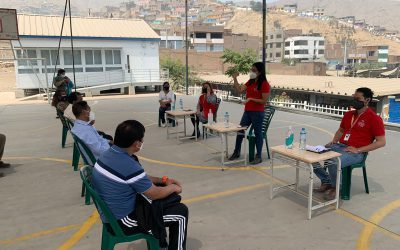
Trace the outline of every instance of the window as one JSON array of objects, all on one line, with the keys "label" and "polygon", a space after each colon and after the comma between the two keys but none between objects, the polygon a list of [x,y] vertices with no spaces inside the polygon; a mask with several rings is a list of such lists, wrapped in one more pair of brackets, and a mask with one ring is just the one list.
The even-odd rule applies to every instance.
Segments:
[{"label": "window", "polygon": [[211,39],[222,39],[223,38],[223,34],[221,33],[211,33]]},{"label": "window", "polygon": [[368,56],[370,57],[374,57],[375,55],[375,51],[368,51]]},{"label": "window", "polygon": [[207,47],[206,44],[196,44],[194,47],[196,51],[201,52],[203,52],[207,51]]},{"label": "window", "polygon": [[198,32],[200,33],[195,33],[195,38],[199,38],[204,39],[206,38],[206,33],[202,32]]},{"label": "window", "polygon": [[308,54],[308,50],[294,50],[294,54],[297,55],[301,54],[300,55]]},{"label": "window", "polygon": [[[65,50],[63,51],[64,59],[64,65],[72,65],[73,63],[72,50]],[[81,50],[74,50],[74,59],[75,65],[82,65]]]},{"label": "window", "polygon": [[176,49],[179,49],[183,48],[183,41],[176,41]]},{"label": "window", "polygon": [[276,48],[281,48],[282,47],[282,43],[276,43]]},{"label": "window", "polygon": [[320,46],[324,46],[325,42],[324,44],[324,41],[319,41],[319,44]]},{"label": "window", "polygon": [[285,42],[285,47],[289,47],[290,46],[290,42]]},{"label": "window", "polygon": [[318,54],[321,55],[323,55],[325,51],[323,50],[318,50]]},{"label": "window", "polygon": [[290,55],[290,51],[288,50],[286,50],[285,53],[285,55]]},{"label": "window", "polygon": [[273,56],[272,52],[271,54],[270,52],[269,57],[272,58]]},{"label": "window", "polygon": [[273,39],[274,36],[272,35],[270,35],[270,39]]},{"label": "window", "polygon": [[273,43],[271,43],[270,45],[269,43],[269,48],[273,48]]},{"label": "window", "polygon": [[103,72],[103,67],[86,67],[85,71],[88,72]]},{"label": "window", "polygon": [[85,61],[86,65],[102,65],[102,55],[101,50],[85,50]]},{"label": "window", "polygon": [[281,57],[281,53],[279,52],[277,52],[276,55],[277,58]]},{"label": "window", "polygon": [[160,48],[166,48],[166,41],[164,40],[163,39],[160,43]]},{"label": "window", "polygon": [[294,42],[294,46],[301,46],[308,45],[308,41],[306,40],[299,40]]},{"label": "window", "polygon": [[59,57],[57,62],[56,64],[57,54],[57,50],[41,50],[41,57],[46,59],[47,66],[48,65],[57,65],[61,64],[58,62],[60,62]]},{"label": "window", "polygon": [[276,39],[282,38],[282,34],[277,34],[276,38],[278,38]]},{"label": "window", "polygon": [[[22,50],[17,50],[16,53],[17,58],[37,58],[37,54],[36,50],[24,50],[24,53],[22,53]],[[18,65],[20,66],[24,66],[37,65],[37,60],[22,60],[18,60]],[[29,63],[27,62],[29,61]]]},{"label": "window", "polygon": [[120,50],[105,50],[105,54],[106,64],[109,65],[117,64],[121,64],[121,54]]}]

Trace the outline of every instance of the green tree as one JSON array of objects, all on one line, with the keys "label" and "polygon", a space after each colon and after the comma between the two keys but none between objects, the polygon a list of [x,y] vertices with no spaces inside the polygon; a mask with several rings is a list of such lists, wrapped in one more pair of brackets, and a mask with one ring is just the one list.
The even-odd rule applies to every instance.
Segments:
[{"label": "green tree", "polygon": [[225,75],[229,76],[230,78],[235,73],[243,74],[247,74],[251,69],[252,65],[256,62],[257,58],[256,52],[255,51],[251,49],[246,49],[243,53],[237,52],[229,49],[225,49],[222,57],[223,61],[224,64],[228,64],[229,66],[225,73]]},{"label": "green tree", "polygon": [[[185,86],[186,80],[186,69],[185,65],[183,65],[181,61],[177,59],[173,59],[169,57],[165,57],[167,58],[162,58],[160,62],[161,68],[168,69],[169,73],[169,77],[173,88],[176,89],[180,86]],[[189,85],[194,85],[194,84],[199,82],[199,80],[191,70],[189,67]]]},{"label": "green tree", "polygon": [[262,3],[258,1],[250,1],[250,6],[253,11],[260,12],[262,11]]}]

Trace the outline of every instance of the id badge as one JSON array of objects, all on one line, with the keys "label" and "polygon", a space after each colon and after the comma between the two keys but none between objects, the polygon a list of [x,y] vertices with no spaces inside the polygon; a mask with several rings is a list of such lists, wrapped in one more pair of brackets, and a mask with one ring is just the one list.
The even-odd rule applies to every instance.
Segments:
[{"label": "id badge", "polygon": [[350,134],[346,134],[344,138],[344,141],[348,141],[350,137]]}]

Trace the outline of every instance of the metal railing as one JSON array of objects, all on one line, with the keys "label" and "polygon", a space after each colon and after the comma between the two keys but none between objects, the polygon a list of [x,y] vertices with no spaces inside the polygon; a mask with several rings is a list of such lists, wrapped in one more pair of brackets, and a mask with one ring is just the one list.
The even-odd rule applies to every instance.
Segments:
[{"label": "metal railing", "polygon": [[348,107],[332,106],[329,105],[311,104],[306,101],[300,102],[302,101],[284,100],[273,99],[270,101],[270,105],[273,106],[282,107],[292,109],[298,109],[300,110],[316,112],[325,114],[337,116],[343,116],[349,109]]}]

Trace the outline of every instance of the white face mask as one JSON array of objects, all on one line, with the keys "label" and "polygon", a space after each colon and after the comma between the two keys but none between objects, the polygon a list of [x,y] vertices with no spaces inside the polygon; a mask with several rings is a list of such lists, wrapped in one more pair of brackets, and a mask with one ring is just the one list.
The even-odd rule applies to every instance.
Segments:
[{"label": "white face mask", "polygon": [[254,79],[257,78],[257,74],[254,72],[250,72],[249,77],[250,79]]},{"label": "white face mask", "polygon": [[91,111],[90,110],[89,117],[89,121],[94,121],[95,119],[95,113]]}]

